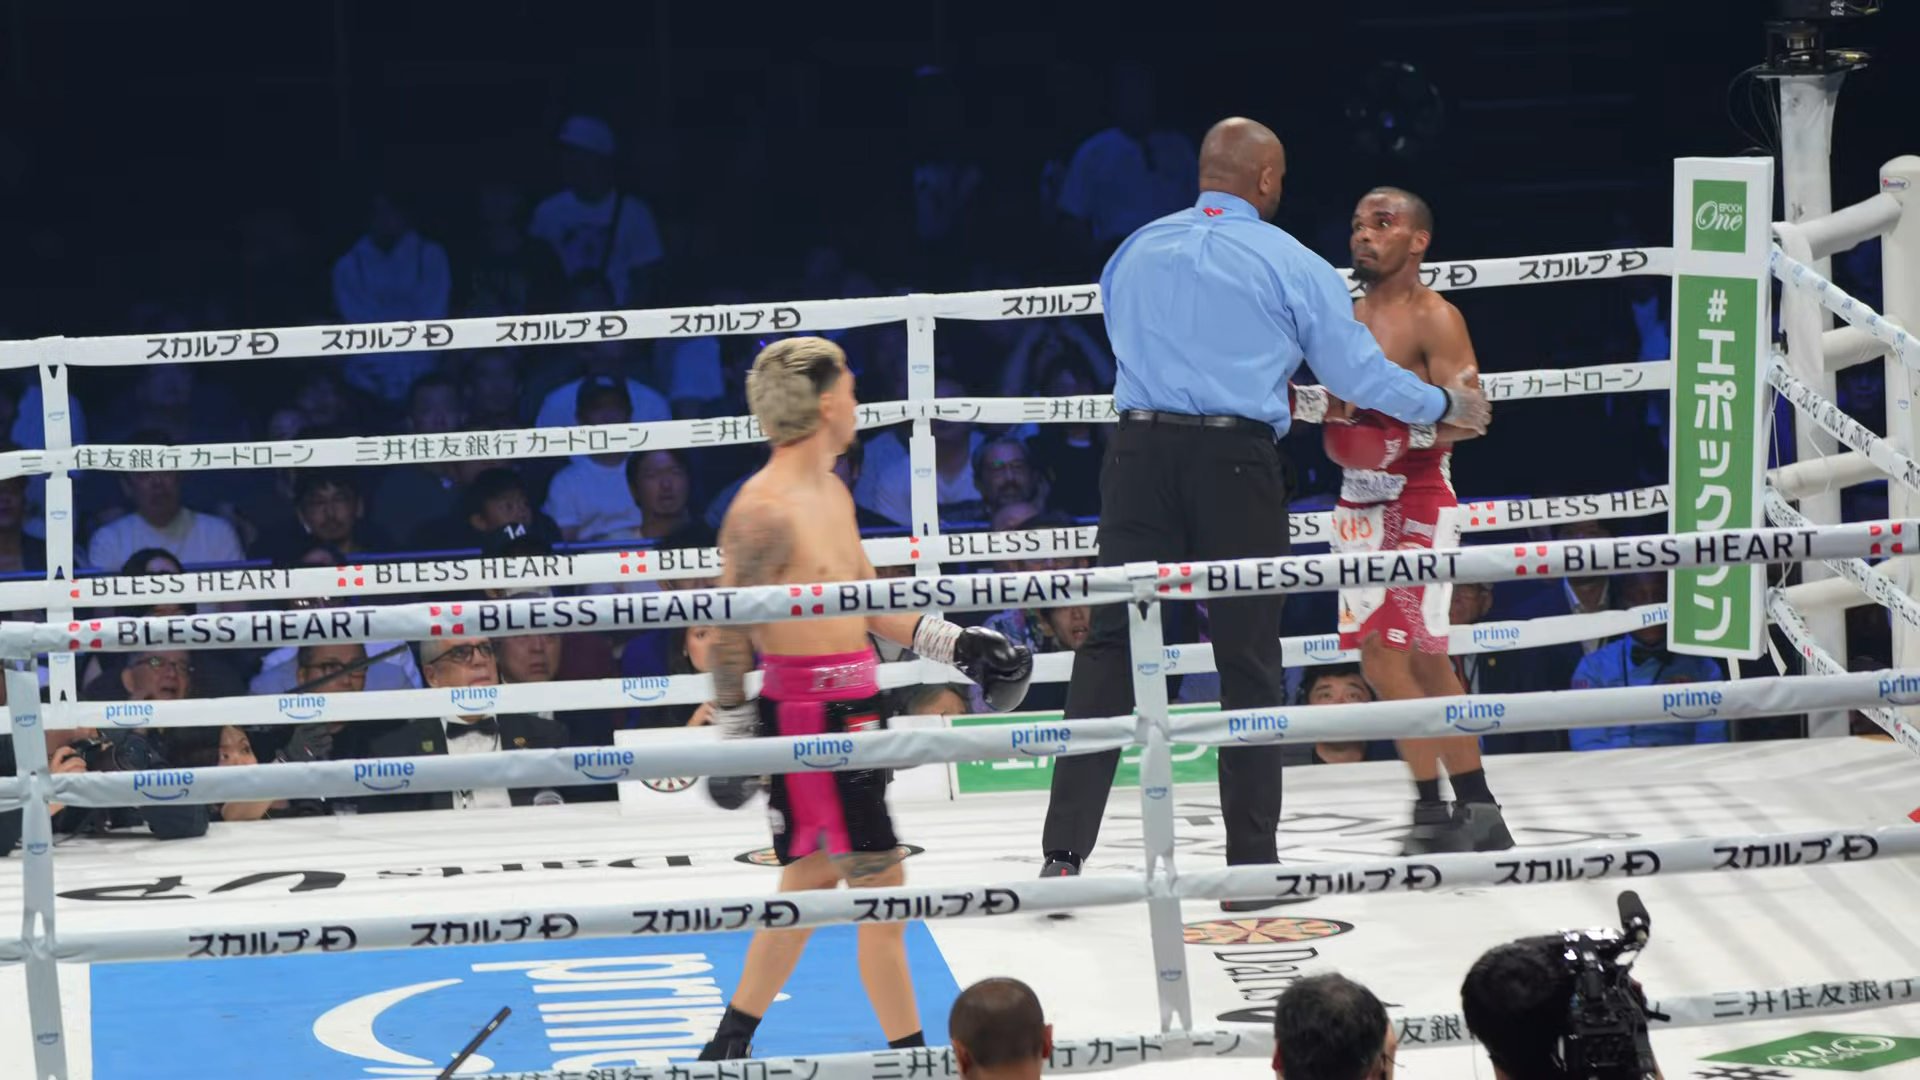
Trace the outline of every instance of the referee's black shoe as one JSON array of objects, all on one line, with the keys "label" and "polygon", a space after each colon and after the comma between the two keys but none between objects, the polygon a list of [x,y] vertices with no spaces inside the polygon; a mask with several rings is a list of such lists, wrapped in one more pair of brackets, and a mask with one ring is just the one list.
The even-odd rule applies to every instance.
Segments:
[{"label": "referee's black shoe", "polygon": [[1080,861],[1068,853],[1054,852],[1048,853],[1045,864],[1040,875],[1042,879],[1080,876]]}]

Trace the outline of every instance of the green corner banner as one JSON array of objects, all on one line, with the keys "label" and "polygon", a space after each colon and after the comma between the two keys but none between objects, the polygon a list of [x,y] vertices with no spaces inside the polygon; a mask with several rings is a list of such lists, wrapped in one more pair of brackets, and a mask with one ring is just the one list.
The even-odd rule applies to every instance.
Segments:
[{"label": "green corner banner", "polygon": [[[1765,413],[1768,399],[1765,366],[1769,361],[1771,287],[1768,266],[1773,179],[1771,159],[1684,159],[1676,160],[1674,196],[1675,271],[1672,298],[1673,377],[1670,415],[1671,532],[1682,533],[1764,528],[1763,488],[1767,457]],[[1765,618],[1762,604],[1765,566],[1750,565],[1673,571],[1669,646],[1677,653],[1732,658],[1762,656]]]},{"label": "green corner banner", "polygon": [[[1018,757],[999,761],[954,763],[953,786],[956,796],[1009,791],[1047,791],[1051,786],[1053,758]],[[1217,749],[1209,746],[1175,744],[1171,746],[1173,783],[1214,783],[1217,779]],[[956,727],[1056,721],[1063,719],[1060,712],[1037,712],[1033,713],[953,716],[949,722]],[[1139,786],[1140,747],[1124,749],[1113,783],[1114,788]],[[1172,715],[1216,710],[1217,705],[1173,706],[1169,711]]]},{"label": "green corner banner", "polygon": [[1815,1069],[1854,1072],[1864,1072],[1920,1057],[1920,1039],[1902,1037],[1824,1032],[1811,1032],[1803,1035],[1706,1057],[1701,1060],[1783,1068]]}]

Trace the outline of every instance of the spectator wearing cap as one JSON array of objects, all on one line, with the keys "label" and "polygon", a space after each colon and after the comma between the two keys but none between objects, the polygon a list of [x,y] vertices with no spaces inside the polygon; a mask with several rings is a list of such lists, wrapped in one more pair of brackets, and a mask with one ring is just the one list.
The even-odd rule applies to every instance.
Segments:
[{"label": "spectator wearing cap", "polygon": [[[375,739],[370,746],[373,757],[417,757],[563,747],[566,743],[566,730],[553,720],[527,714],[468,714],[412,721]],[[434,638],[417,643],[420,665],[429,687],[447,690],[495,686],[499,683],[494,644],[486,638]],[[492,789],[376,796],[360,798],[360,809],[373,812],[426,809],[483,809],[565,802],[564,793],[550,789]]]},{"label": "spectator wearing cap", "polygon": [[655,291],[652,270],[665,256],[655,218],[645,201],[617,190],[615,171],[616,142],[611,127],[600,118],[578,115],[568,118],[561,129],[563,189],[540,203],[534,210],[529,232],[553,247],[569,277],[592,275],[605,279],[620,307],[640,307],[648,305]]},{"label": "spectator wearing cap", "polygon": [[[344,322],[357,324],[445,319],[448,315],[451,275],[445,248],[420,236],[399,199],[385,191],[372,196],[367,231],[334,264],[332,276],[333,307]],[[437,359],[431,351],[404,353],[380,353],[349,357],[344,368],[347,381],[383,401],[402,402],[414,380],[433,368]]]},{"label": "spectator wearing cap", "polygon": [[[631,404],[634,422],[655,422],[673,419],[667,399],[628,373],[636,343],[618,338],[609,340],[590,340],[543,350],[540,364],[533,368],[525,390],[540,402],[535,412],[535,427],[560,427],[588,423],[579,414],[579,394],[585,382],[598,376],[623,380]],[[568,309],[574,311],[600,311],[615,306],[612,294],[603,283],[587,280],[575,282],[569,289]],[[555,386],[548,373],[577,372],[574,377]]]},{"label": "spectator wearing cap", "polygon": [[[563,538],[571,542],[599,542],[627,536],[643,527],[642,515],[626,485],[626,451],[577,456],[554,476],[543,511],[560,527]],[[578,396],[578,414],[583,425],[607,425],[632,423],[632,403],[623,380],[607,376],[592,376],[582,382]]]},{"label": "spectator wearing cap", "polygon": [[[233,526],[221,518],[189,509],[181,503],[181,474],[173,469],[126,473],[119,482],[132,511],[95,531],[87,550],[88,564],[101,569],[120,568],[135,551],[157,547],[173,553],[187,566],[239,563],[246,557]],[[167,444],[171,441],[160,431],[144,431],[134,435],[136,444]]]}]

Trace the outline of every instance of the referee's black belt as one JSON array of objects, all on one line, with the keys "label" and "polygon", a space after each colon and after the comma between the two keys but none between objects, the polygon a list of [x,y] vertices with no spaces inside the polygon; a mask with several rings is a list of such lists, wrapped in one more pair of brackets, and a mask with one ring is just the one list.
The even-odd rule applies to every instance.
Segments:
[{"label": "referee's black belt", "polygon": [[1122,422],[1233,430],[1274,439],[1275,433],[1271,424],[1236,416],[1208,416],[1135,409],[1121,411]]}]

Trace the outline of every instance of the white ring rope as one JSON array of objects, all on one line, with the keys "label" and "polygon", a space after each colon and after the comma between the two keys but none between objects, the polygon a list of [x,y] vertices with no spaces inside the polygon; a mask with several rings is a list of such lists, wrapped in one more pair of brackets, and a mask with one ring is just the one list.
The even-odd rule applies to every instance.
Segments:
[{"label": "white ring rope", "polygon": [[[543,556],[376,562],[336,567],[261,568],[199,571],[162,575],[101,575],[65,580],[0,582],[0,611],[41,609],[56,601],[74,606],[111,607],[325,597],[330,599],[482,589],[580,586],[717,577],[724,563],[719,548],[642,549]],[[967,532],[863,540],[862,547],[875,567],[1065,557],[1092,557],[1098,553],[1096,526],[1074,526],[1050,529]],[[1670,508],[1670,486],[1657,485],[1613,493],[1461,503],[1465,533],[1514,530],[1539,525],[1663,514]],[[1321,511],[1290,515],[1291,542],[1298,547],[1331,542],[1331,512]]]},{"label": "white ring rope", "polygon": [[[429,435],[358,436],[328,439],[183,445],[91,444],[65,449],[11,451],[0,455],[0,478],[63,473],[68,470],[139,471],[162,469],[171,471],[372,466],[488,461],[506,464],[524,459],[762,444],[766,439],[755,417],[738,416],[705,419],[480,431]],[[855,426],[864,431],[924,419],[984,424],[1113,423],[1119,420],[1110,394],[1056,398],[949,398],[868,403],[858,407]],[[1491,401],[1511,401],[1670,389],[1673,369],[1667,360],[1487,374],[1482,380]]]},{"label": "white ring rope", "polygon": [[[1798,611],[1788,601],[1780,590],[1769,590],[1766,604],[1773,623],[1783,631],[1812,668],[1833,675],[1845,673],[1848,669],[1817,643]],[[1897,741],[1916,754],[1920,754],[1920,733],[1899,714],[1884,705],[1889,704],[1901,707],[1910,707],[1920,699],[1920,694],[1901,693],[1897,701],[1892,694],[1882,706],[1855,706]]]},{"label": "white ring rope", "polygon": [[1876,554],[1889,543],[1910,543],[1920,522],[1887,520],[1798,529],[1763,529],[1596,540],[1571,540],[1464,548],[1311,555],[1030,573],[951,575],[730,589],[706,589],[624,595],[421,603],[383,607],[105,618],[62,624],[0,623],[0,656],[30,657],[39,653],[144,651],[155,648],[220,648],[534,634],[575,630],[763,623],[777,620],[942,610],[996,610],[1120,602],[1161,596],[1177,600],[1335,590],[1348,587],[1474,583],[1711,566],[1798,562]]},{"label": "white ring rope", "polygon": [[1775,351],[1768,365],[1765,375],[1770,383],[1797,408],[1800,414],[1812,420],[1836,439],[1862,454],[1890,478],[1915,491],[1920,491],[1920,464],[1871,431],[1840,409],[1838,405],[1792,374],[1784,357]]},{"label": "white ring rope", "polygon": [[1769,268],[1774,277],[1786,285],[1812,294],[1824,308],[1891,348],[1892,352],[1908,367],[1920,370],[1920,343],[1912,335],[1851,296],[1810,267],[1788,255],[1776,244],[1770,249]]},{"label": "white ring rope", "polygon": [[[665,902],[574,903],[494,908],[428,916],[401,913],[220,923],[163,928],[85,929],[62,933],[52,953],[61,962],[94,963],[237,958],[412,949],[482,944],[798,928],[829,925],[985,918],[1134,903],[1150,898],[1145,877],[1100,875],[984,884],[938,884],[736,896]],[[1183,874],[1172,882],[1181,899],[1272,896],[1277,888],[1301,897],[1389,892],[1429,892],[1446,886],[1522,887],[1576,880],[1639,880],[1663,874],[1742,873],[1823,865],[1851,865],[1920,853],[1920,826],[1902,825],[1855,831],[1833,830],[1567,847],[1545,854],[1522,850],[1359,862],[1248,866]],[[0,939],[0,963],[24,961],[27,951],[20,939]]]},{"label": "white ring rope", "polygon": [[[1078,755],[1149,743],[1144,720],[1125,716],[1066,721],[1048,718],[1003,724],[941,728],[906,728],[828,737],[781,736],[637,748],[603,747],[531,748],[489,753],[125,772],[55,774],[41,781],[54,802],[91,807],[378,795],[383,793],[575,786],[674,777],[911,768],[919,765]],[[1334,740],[1423,738],[1568,729],[1589,726],[1741,719],[1824,709],[1910,705],[1920,701],[1920,669],[1657,685],[1183,713],[1169,718],[1165,731],[1171,742],[1211,746],[1266,745]],[[453,708],[471,713],[496,713],[491,694],[460,702]],[[38,722],[37,717],[15,715],[23,730]]]},{"label": "white ring rope", "polygon": [[[1890,979],[1847,978],[1806,985],[1729,990],[1653,1000],[1648,1010],[1668,1016],[1668,1021],[1653,1021],[1654,1032],[1778,1019],[1840,1015],[1920,1001],[1920,975]],[[765,1059],[745,1062],[688,1062],[657,1066],[603,1068],[594,1074],[601,1080],[874,1080],[879,1077],[956,1077],[959,1072],[948,1047]],[[1197,1059],[1272,1060],[1274,1047],[1271,1029],[1250,1026],[1244,1030],[1199,1031],[1055,1041],[1055,1051],[1042,1070],[1047,1074],[1104,1072],[1144,1064]],[[1389,1014],[1397,1030],[1399,1052],[1472,1045],[1464,1016],[1457,1012],[1414,1013],[1397,1010]],[[471,1080],[579,1080],[580,1072],[543,1071],[484,1074]]]},{"label": "white ring rope", "polygon": [[[48,728],[110,728],[295,725],[319,722],[407,719],[477,708],[494,713],[537,713],[704,704],[714,698],[710,674],[500,684],[496,687],[455,689],[439,688],[323,693],[289,693],[134,702],[81,701],[68,703],[59,718],[47,717]],[[1665,604],[1584,614],[1476,624],[1449,629],[1452,655],[1474,655],[1608,638],[1668,621],[1669,608]],[[959,684],[969,681],[957,669],[922,658],[877,664],[878,686],[884,690],[938,683]],[[1339,650],[1336,635],[1281,638],[1284,665],[1293,667],[1358,661],[1358,650]],[[1163,674],[1181,675],[1216,671],[1213,646],[1204,642],[1163,647]],[[1058,652],[1034,656],[1033,682],[1060,683],[1070,680],[1074,653]],[[761,674],[746,674],[746,691],[757,695]],[[10,711],[0,705],[0,727],[11,724]]]},{"label": "white ring rope", "polygon": [[[1098,284],[1006,290],[663,309],[568,313],[542,316],[254,329],[0,342],[0,368],[26,367],[49,361],[83,367],[142,366],[158,362],[195,363],[250,359],[340,356],[578,343],[583,342],[811,332],[906,321],[915,318],[995,320],[1101,314]],[[1672,248],[1630,248],[1614,250],[1428,264],[1422,268],[1422,281],[1439,291],[1609,278],[1671,275]],[[1353,289],[1351,269],[1340,271]]]},{"label": "white ring rope", "polygon": [[[1861,559],[1825,560],[1823,564],[1854,584],[1866,598],[1889,610],[1910,626],[1920,630],[1920,604],[1878,569]],[[1785,527],[1810,527],[1812,523],[1790,505],[1776,489],[1767,488],[1764,498],[1766,512],[1770,522]]]}]

